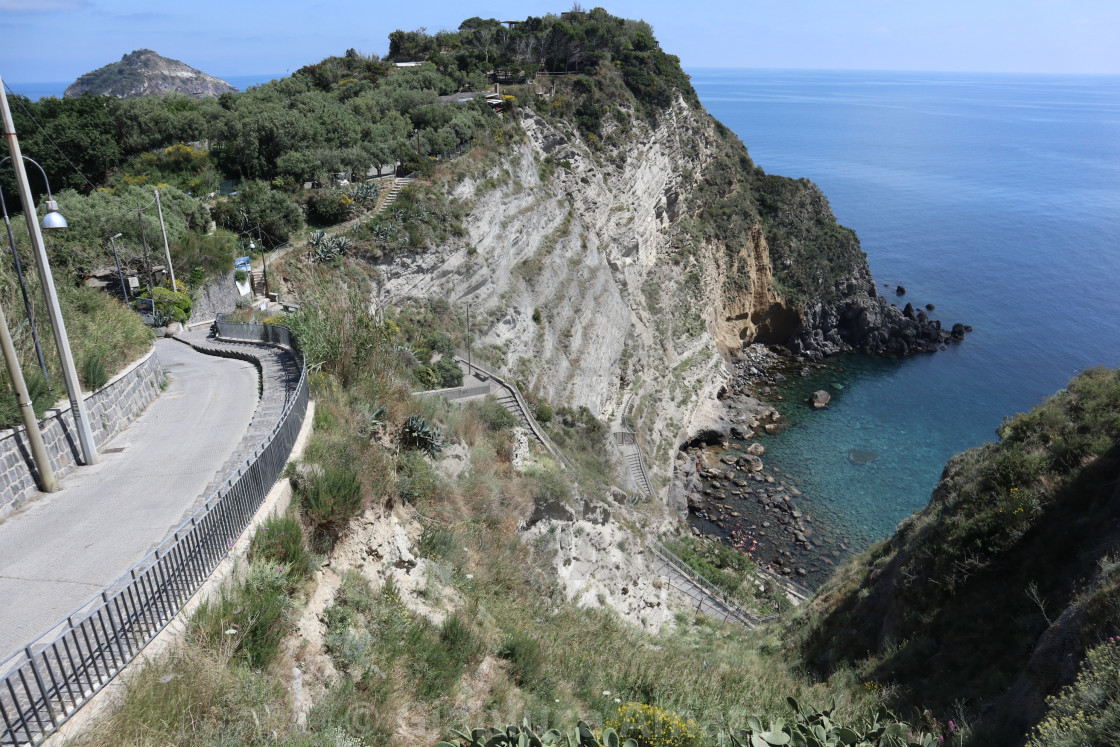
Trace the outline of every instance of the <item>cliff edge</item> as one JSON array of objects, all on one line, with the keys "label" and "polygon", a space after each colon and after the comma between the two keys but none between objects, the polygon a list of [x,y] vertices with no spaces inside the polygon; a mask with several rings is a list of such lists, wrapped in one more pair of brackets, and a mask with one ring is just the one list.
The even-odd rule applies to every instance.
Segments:
[{"label": "cliff edge", "polygon": [[[900,310],[878,295],[855,233],[837,224],[824,195],[812,181],[769,175],[753,163],[742,141],[705,111],[676,57],[664,53],[643,24],[615,19],[597,8],[578,20],[598,29],[594,50],[567,49],[567,73],[524,77],[502,89],[507,96],[506,117],[518,121],[523,138],[507,144],[502,158],[459,171],[445,186],[466,208],[465,236],[415,254],[386,257],[380,264],[385,300],[438,295],[456,304],[470,304],[480,327],[479,345],[492,361],[550,401],[586,407],[605,421],[632,418],[657,483],[666,486],[676,448],[721,419],[712,403],[730,375],[727,363],[743,346],[758,342],[782,346],[807,359],[852,349],[901,354],[935,350],[950,340],[950,332],[914,309]],[[442,63],[435,40],[418,39],[413,57],[429,46],[433,63]],[[507,36],[511,59],[529,45],[517,45],[516,31]],[[539,64],[556,65],[555,54]]]}]

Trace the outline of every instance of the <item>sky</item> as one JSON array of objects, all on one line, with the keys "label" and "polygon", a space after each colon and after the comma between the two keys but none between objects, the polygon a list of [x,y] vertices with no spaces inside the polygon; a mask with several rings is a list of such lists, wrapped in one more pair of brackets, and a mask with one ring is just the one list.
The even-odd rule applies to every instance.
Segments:
[{"label": "sky", "polygon": [[[616,0],[601,3],[611,14],[649,21],[665,51],[679,56],[685,69],[712,67],[815,69],[1120,74],[1120,0],[686,0]],[[465,17],[478,16],[507,20],[571,9],[571,0],[478,0],[469,3],[434,0],[364,2],[360,0],[202,0],[159,2],[152,0],[0,0],[0,75],[7,83],[73,80],[138,48],[148,48],[219,77],[264,74],[283,75],[345,49],[384,55],[388,47],[387,34],[396,29],[455,29]]]}]

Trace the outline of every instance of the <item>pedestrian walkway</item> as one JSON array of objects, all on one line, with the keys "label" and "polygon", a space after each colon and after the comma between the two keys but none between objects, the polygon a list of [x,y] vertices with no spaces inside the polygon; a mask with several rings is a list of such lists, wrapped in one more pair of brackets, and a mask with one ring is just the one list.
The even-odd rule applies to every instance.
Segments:
[{"label": "pedestrian walkway", "polygon": [[78,469],[66,477],[61,491],[46,495],[0,524],[0,641],[0,662],[106,587],[165,538],[193,506],[242,439],[253,418],[258,404],[258,371],[250,362],[206,356],[175,340],[157,340],[156,352],[171,383],[143,414],[101,449],[101,463]]}]

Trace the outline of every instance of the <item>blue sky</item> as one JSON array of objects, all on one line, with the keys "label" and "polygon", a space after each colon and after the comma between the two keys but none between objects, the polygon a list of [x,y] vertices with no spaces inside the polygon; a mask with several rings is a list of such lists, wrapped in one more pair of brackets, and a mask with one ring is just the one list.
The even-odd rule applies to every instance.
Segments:
[{"label": "blue sky", "polygon": [[[686,68],[713,67],[972,71],[1120,74],[1120,1],[1111,0],[620,0],[601,4],[614,14],[649,21],[666,51],[679,55]],[[218,76],[286,73],[351,47],[367,53],[385,54],[388,32],[398,28],[454,29],[465,17],[477,15],[505,20],[568,10],[572,2],[481,0],[475,2],[363,0],[191,0],[0,0],[0,75],[8,82],[69,81],[143,46]]]}]

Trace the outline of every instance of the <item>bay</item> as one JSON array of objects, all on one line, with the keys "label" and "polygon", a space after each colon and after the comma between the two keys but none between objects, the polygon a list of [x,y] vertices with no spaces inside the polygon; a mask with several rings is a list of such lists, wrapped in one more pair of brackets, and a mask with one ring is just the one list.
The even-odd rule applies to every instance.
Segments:
[{"label": "bay", "polygon": [[[766,440],[768,463],[797,478],[809,511],[859,548],[891,532],[901,519],[926,504],[949,456],[992,439],[1002,418],[1031,408],[1088,366],[1120,366],[1120,77],[702,69],[689,71],[704,106],[746,143],[754,161],[768,172],[813,179],[826,194],[839,221],[857,231],[880,289],[892,299],[897,283],[908,289],[898,303],[936,304],[930,317],[973,325],[975,331],[948,351],[898,361],[848,355],[838,361],[844,372],[821,372],[790,385],[783,408],[790,414],[791,428]],[[812,413],[798,402],[817,387],[834,395],[829,409]],[[877,459],[857,465],[848,457],[852,448],[876,453]]]}]

